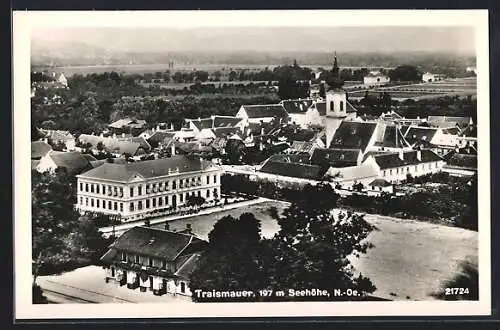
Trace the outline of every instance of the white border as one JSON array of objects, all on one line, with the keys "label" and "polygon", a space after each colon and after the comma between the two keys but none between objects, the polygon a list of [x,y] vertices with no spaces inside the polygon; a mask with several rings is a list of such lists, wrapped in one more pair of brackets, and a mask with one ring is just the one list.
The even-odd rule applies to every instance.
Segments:
[{"label": "white border", "polygon": [[[491,315],[490,208],[489,59],[488,10],[383,10],[371,11],[347,10],[339,11],[325,10],[317,11],[309,10],[304,11],[200,11],[140,12],[126,11],[104,12],[37,12],[17,11],[13,13],[13,25],[14,129],[15,263],[15,315],[16,319],[77,318],[206,317],[329,316],[414,316]],[[164,27],[243,26],[453,26],[470,26],[475,28],[478,78],[478,137],[480,141],[478,158],[479,184],[479,256],[480,302],[466,302],[427,301],[419,302],[340,302],[272,303],[177,304],[168,304],[168,308],[160,304],[141,304],[139,309],[136,304],[60,305],[31,305],[31,219],[30,196],[30,124],[29,120],[30,114],[30,30],[36,28],[75,27],[132,27],[126,22],[133,22],[133,27]]]}]

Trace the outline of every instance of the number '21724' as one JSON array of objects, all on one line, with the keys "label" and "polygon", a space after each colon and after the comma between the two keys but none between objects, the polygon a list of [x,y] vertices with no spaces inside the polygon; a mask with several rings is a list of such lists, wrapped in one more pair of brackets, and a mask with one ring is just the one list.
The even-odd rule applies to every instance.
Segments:
[{"label": "number '21724'", "polygon": [[445,295],[462,295],[469,294],[469,288],[445,288]]}]

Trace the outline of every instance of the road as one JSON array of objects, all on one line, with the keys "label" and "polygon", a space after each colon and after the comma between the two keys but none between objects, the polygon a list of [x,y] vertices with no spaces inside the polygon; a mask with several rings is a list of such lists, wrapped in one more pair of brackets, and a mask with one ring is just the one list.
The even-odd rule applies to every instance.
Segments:
[{"label": "road", "polygon": [[[269,200],[265,198],[260,197],[255,199],[221,206],[218,206],[202,210],[195,214],[177,215],[173,215],[160,217],[152,219],[149,219],[150,225],[162,223],[169,221],[173,221],[185,218],[189,218],[195,216],[205,215],[227,210],[232,209],[240,208],[251,205],[258,204]],[[118,236],[125,231],[134,227],[144,225],[146,219],[142,219],[142,220],[126,222],[126,223],[120,225],[114,226],[103,227],[98,230],[104,235],[102,236],[108,237],[114,232],[116,236]]]}]

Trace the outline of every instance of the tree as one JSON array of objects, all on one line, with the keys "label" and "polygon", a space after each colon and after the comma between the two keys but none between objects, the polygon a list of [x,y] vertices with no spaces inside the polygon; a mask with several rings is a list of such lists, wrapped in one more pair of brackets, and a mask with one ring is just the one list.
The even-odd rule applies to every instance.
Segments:
[{"label": "tree", "polygon": [[[269,255],[271,251],[265,250],[266,245],[262,244],[260,228],[260,221],[255,218],[253,214],[244,213],[238,219],[231,216],[226,216],[220,219],[209,234],[209,243],[208,250],[204,253],[196,270],[190,276],[190,286],[192,291],[199,289],[208,291],[213,289],[220,290],[258,290],[266,287],[266,272],[261,261],[265,254]],[[198,301],[197,297],[193,295],[193,300]]]},{"label": "tree", "polygon": [[93,262],[103,250],[101,249],[106,243],[98,231],[94,223],[83,217],[75,210],[73,205],[76,201],[75,183],[73,178],[63,169],[57,169],[54,174],[32,171],[32,237],[33,283],[39,274],[51,274],[70,269]]},{"label": "tree", "polygon": [[334,195],[332,199],[325,198],[324,192],[329,189],[325,186],[314,190],[310,187],[306,188],[309,192],[300,200],[295,202],[280,215],[275,213],[273,217],[277,220],[281,228],[270,243],[275,254],[271,265],[274,269],[270,284],[273,289],[282,290],[292,287],[296,289],[318,288],[329,289],[356,289],[361,294],[371,293],[376,289],[369,279],[360,274],[356,276],[354,269],[347,257],[351,255],[357,256],[373,246],[364,240],[374,228],[364,220],[363,216],[354,214],[350,212],[342,212],[335,217],[331,212],[338,196]]},{"label": "tree", "polygon": [[421,80],[422,74],[423,73],[419,72],[415,66],[407,65],[401,65],[403,66],[399,66],[394,69],[389,71],[389,76],[391,81],[406,81],[408,82],[413,81],[417,82]]}]

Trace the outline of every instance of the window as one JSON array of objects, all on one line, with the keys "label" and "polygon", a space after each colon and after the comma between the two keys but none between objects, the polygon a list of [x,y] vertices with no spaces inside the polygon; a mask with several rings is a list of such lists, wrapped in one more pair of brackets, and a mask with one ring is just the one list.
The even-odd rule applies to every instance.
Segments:
[{"label": "window", "polygon": [[154,197],[152,200],[152,206],[153,208],[156,207],[156,200]]},{"label": "window", "polygon": [[166,268],[166,264],[167,264],[165,259],[163,259],[162,262],[162,269],[165,269]]},{"label": "window", "polygon": [[198,191],[197,194],[197,196],[201,197],[201,191]]},{"label": "window", "polygon": [[414,166],[414,171],[417,171],[417,166]]},{"label": "window", "polygon": [[83,197],[80,197],[80,205],[83,205]]},{"label": "window", "polygon": [[179,188],[183,188],[184,181],[185,180],[181,179],[179,181]]},{"label": "window", "polygon": [[209,198],[210,196],[210,192],[209,188],[206,192],[206,197]]},{"label": "window", "polygon": [[130,197],[133,197],[134,195],[134,188],[132,187],[130,187],[129,191]]},{"label": "window", "polygon": [[140,259],[139,255],[135,255],[135,263],[139,264],[140,263]]},{"label": "window", "polygon": [[172,181],[172,189],[177,189],[177,186],[176,181]]},{"label": "window", "polygon": [[162,206],[163,204],[163,200],[160,196],[160,198],[158,198],[158,206]]},{"label": "window", "polygon": [[183,202],[184,196],[184,194],[180,194],[180,202]]},{"label": "window", "polygon": [[91,198],[90,203],[91,207],[94,207],[94,200],[95,199]]},{"label": "window", "polygon": [[146,203],[145,206],[147,210],[150,206],[150,200],[148,199],[146,199]]},{"label": "window", "polygon": [[126,254],[123,250],[121,253],[121,261],[126,261],[127,259],[126,258]]},{"label": "window", "polygon": [[82,191],[83,191],[83,183],[80,182],[79,186],[79,190]]},{"label": "window", "polygon": [[122,197],[123,197],[123,187],[120,187],[119,190],[119,196]]},{"label": "window", "polygon": [[93,193],[94,193],[94,184],[90,184],[90,192]]},{"label": "window", "polygon": [[96,184],[96,193],[99,194],[100,192],[100,185],[98,184]]},{"label": "window", "polygon": [[108,209],[111,210],[112,210],[112,202],[110,201],[108,201]]},{"label": "window", "polygon": [[102,185],[102,194],[106,194],[106,186],[104,185]]},{"label": "window", "polygon": [[117,211],[118,210],[118,206],[117,202],[114,202],[114,211]]},{"label": "window", "polygon": [[342,101],[340,101],[340,110],[341,112],[344,111],[344,102]]},{"label": "window", "polygon": [[116,186],[113,187],[114,196],[117,196],[118,194],[118,190]]},{"label": "window", "polygon": [[393,174],[393,170],[391,168],[389,171],[390,176],[391,175]]},{"label": "window", "polygon": [[123,203],[120,203],[120,212],[123,212]]},{"label": "window", "polygon": [[408,166],[406,169],[407,174],[408,172],[409,174],[410,169]]},{"label": "window", "polygon": [[141,196],[142,194],[142,186],[140,185],[136,188],[138,188],[138,196]]},{"label": "window", "polygon": [[89,202],[88,198],[85,198],[85,206],[88,206],[88,202]]},{"label": "window", "polygon": [[98,198],[96,201],[96,207],[99,208],[100,206],[100,201]]},{"label": "window", "polygon": [[207,175],[207,184],[210,184],[210,176]]},{"label": "window", "polygon": [[153,258],[149,257],[148,260],[148,266],[151,267],[153,266]]},{"label": "window", "polygon": [[143,207],[142,202],[143,201],[139,201],[138,204],[138,210],[142,210]]},{"label": "window", "polygon": [[85,185],[85,192],[88,192],[89,191],[89,187],[87,183]]},{"label": "window", "polygon": [[129,211],[132,212],[134,211],[134,203],[130,203],[129,207]]},{"label": "window", "polygon": [[332,101],[330,101],[330,111],[333,111],[334,109],[334,102]]},{"label": "window", "polygon": [[383,173],[383,176],[386,176],[386,171],[384,169]]},{"label": "window", "polygon": [[181,293],[185,293],[186,287],[185,286],[185,282],[181,282]]}]

